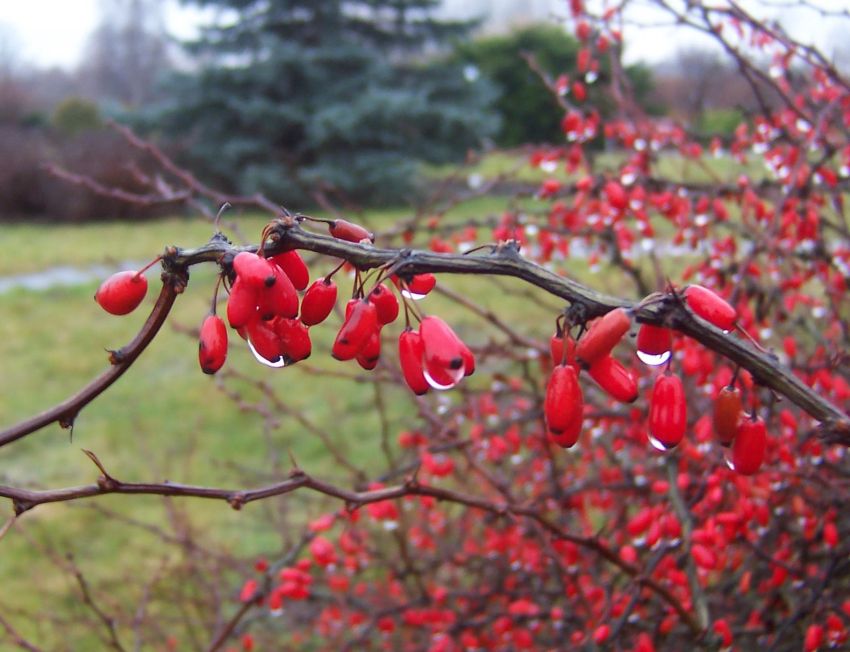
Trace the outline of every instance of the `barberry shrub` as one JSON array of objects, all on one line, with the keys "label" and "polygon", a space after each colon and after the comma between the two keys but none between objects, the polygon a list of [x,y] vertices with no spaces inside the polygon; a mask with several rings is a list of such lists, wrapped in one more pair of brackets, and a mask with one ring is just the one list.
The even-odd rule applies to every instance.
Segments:
[{"label": "barberry shrub", "polygon": [[[205,246],[164,251],[162,290],[139,337],[113,356],[111,370],[68,402],[0,433],[3,446],[55,421],[66,423],[131,365],[154,335],[188,282],[187,269],[206,263],[218,272],[211,311],[199,317],[199,365],[241,409],[261,413],[269,430],[290,419],[301,437],[318,438],[336,469],[319,475],[293,458],[288,473],[263,469],[243,489],[121,482],[92,454],[102,476],[95,486],[38,494],[4,486],[19,513],[48,502],[116,493],[222,498],[249,520],[252,501],[280,502],[262,521],[282,537],[258,559],[199,548],[191,554],[227,560],[237,571],[217,576],[217,619],[194,618],[150,638],[174,650],[206,633],[210,649],[520,650],[527,649],[821,649],[847,647],[850,618],[846,501],[850,436],[846,283],[850,259],[843,193],[850,173],[850,84],[823,56],[738,8],[698,2],[679,9],[655,2],[682,25],[708,33],[732,52],[763,108],[725,140],[691,133],[686,126],[638,113],[619,66],[621,17],[616,8],[595,14],[580,0],[570,0],[570,23],[581,43],[578,80],[542,78],[564,105],[564,144],[529,150],[527,163],[539,180],[530,196],[511,198],[497,218],[468,220],[432,205],[383,233],[348,220],[287,213],[260,196],[229,199],[269,211],[269,223],[253,245],[234,245],[219,230]],[[300,375],[340,375],[361,390],[325,431],[296,409]],[[97,299],[108,312],[124,315],[143,301],[135,271],[109,279]],[[580,88],[597,83],[601,57],[611,60],[611,100],[619,103],[619,117],[603,122]],[[370,440],[345,436],[356,411],[375,413]],[[186,174],[187,192],[204,200],[220,198]],[[600,162],[589,146],[599,138],[617,155]],[[317,407],[341,405],[337,397],[320,392]],[[111,633],[139,622],[134,610]],[[674,167],[703,171],[682,177],[667,173]],[[242,394],[249,387],[264,400],[252,404]]]}]

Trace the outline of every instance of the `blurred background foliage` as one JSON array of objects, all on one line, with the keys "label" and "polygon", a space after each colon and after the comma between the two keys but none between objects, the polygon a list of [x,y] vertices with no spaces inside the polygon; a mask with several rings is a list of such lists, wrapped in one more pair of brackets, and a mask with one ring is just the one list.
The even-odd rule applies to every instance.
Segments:
[{"label": "blurred background foliage", "polygon": [[[42,165],[53,162],[105,184],[134,192],[154,169],[144,155],[131,148],[108,127],[110,119],[132,125],[213,187],[242,194],[260,191],[284,205],[309,210],[323,197],[348,208],[408,205],[417,201],[435,173],[482,151],[564,141],[559,125],[563,110],[524,56],[531,55],[547,78],[586,82],[575,66],[580,44],[560,26],[537,24],[507,25],[482,31],[480,21],[446,19],[439,0],[364,0],[359,2],[274,0],[189,0],[186,4],[210,11],[211,20],[193,41],[177,43],[168,36],[160,0],[104,1],[101,25],[92,33],[84,58],[75,70],[35,69],[10,59],[0,66],[0,151],[15,153],[0,159],[0,220],[43,219],[70,221],[159,217],[163,212],[106,199],[50,176]],[[731,129],[749,109],[741,79],[725,61],[700,51],[687,51],[663,66],[632,65],[625,71],[644,111],[678,118],[698,132]],[[610,109],[600,89],[610,74],[604,60],[597,84],[586,84],[588,101],[606,117]]]}]

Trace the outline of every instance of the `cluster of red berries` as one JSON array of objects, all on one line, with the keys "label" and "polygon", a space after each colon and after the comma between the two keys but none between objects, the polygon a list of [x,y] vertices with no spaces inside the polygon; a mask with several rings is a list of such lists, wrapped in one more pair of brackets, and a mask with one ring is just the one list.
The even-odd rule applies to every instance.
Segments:
[{"label": "cluster of red berries", "polygon": [[[580,371],[586,370],[597,385],[618,401],[630,404],[638,398],[638,384],[635,375],[610,354],[630,329],[631,319],[627,309],[617,308],[591,323],[586,333],[576,342],[559,325],[550,342],[550,353],[555,366],[548,381],[544,409],[550,440],[563,447],[572,447],[577,441],[581,432],[584,415],[583,397],[578,378]],[[659,450],[669,450],[681,442],[687,430],[687,406],[685,392],[681,378],[670,371],[673,337],[671,329],[642,323],[637,336],[638,357],[644,362],[653,366],[667,363],[667,369],[656,377],[649,402],[648,437],[651,444]],[[764,458],[767,440],[764,422],[754,414],[745,419],[740,391],[731,385],[720,391],[715,403],[714,425],[718,440],[723,446],[732,447],[728,465],[743,474],[754,474],[760,467]],[[683,293],[684,300],[693,313],[728,333],[734,328],[737,318],[736,310],[713,291],[698,285],[690,285]]]},{"label": "cluster of red berries", "polygon": [[[268,366],[281,367],[308,358],[312,351],[309,328],[326,320],[336,304],[338,289],[332,277],[342,266],[309,285],[309,269],[295,249],[266,257],[261,247],[259,252],[240,251],[232,260],[232,274],[223,276],[230,281],[226,312],[227,322],[247,343],[256,358]],[[443,320],[435,316],[420,316],[418,331],[410,325],[410,314],[417,315],[409,301],[425,297],[436,285],[434,274],[426,273],[404,278],[389,274],[392,285],[385,282],[383,272],[367,293],[358,273],[352,299],[346,304],[343,322],[334,341],[331,353],[338,360],[356,360],[364,370],[374,369],[380,357],[382,327],[395,321],[401,311],[393,287],[399,292],[405,305],[406,326],[399,337],[399,355],[404,378],[411,390],[420,396],[431,388],[448,389],[475,370],[473,353]],[[144,298],[147,287],[144,270],[117,273],[105,281],[95,295],[97,302],[111,314],[122,315],[133,311]],[[214,374],[225,364],[228,347],[226,323],[216,314],[216,299],[200,327],[199,362],[204,373]],[[373,236],[365,228],[344,220],[329,220],[329,234],[339,239],[359,243],[373,241]]]}]

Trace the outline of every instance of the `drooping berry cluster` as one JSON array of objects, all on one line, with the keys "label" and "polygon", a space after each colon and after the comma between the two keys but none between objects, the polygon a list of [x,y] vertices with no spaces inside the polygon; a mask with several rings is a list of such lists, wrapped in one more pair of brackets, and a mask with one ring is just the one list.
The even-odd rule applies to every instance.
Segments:
[{"label": "drooping berry cluster", "polygon": [[[258,252],[242,251],[234,256],[231,264],[224,266],[221,279],[228,288],[226,311],[227,322],[247,343],[255,358],[267,366],[281,367],[306,359],[313,352],[309,329],[325,321],[336,306],[338,288],[332,277],[345,265],[340,265],[326,276],[310,283],[308,268],[298,251],[291,250],[266,257],[262,247]],[[366,280],[356,271],[352,298],[346,304],[343,321],[332,346],[331,355],[339,361],[355,360],[363,369],[370,370],[377,366],[381,350],[381,329],[398,318],[401,308],[396,292],[401,296],[405,309],[406,325],[399,337],[399,351],[403,377],[412,391],[420,396],[430,388],[448,389],[475,370],[473,353],[441,318],[419,314],[412,302],[424,297],[436,286],[436,278],[430,273],[401,277],[381,269],[370,290],[365,290]],[[148,284],[141,272],[120,272],[104,282],[95,297],[102,307],[112,314],[128,314],[142,302]],[[202,323],[199,335],[199,363],[203,373],[214,374],[221,369],[227,359],[228,339],[225,321],[216,314],[217,283],[211,310]],[[325,220],[332,237],[356,243],[372,243],[373,235],[362,226],[341,219]],[[420,322],[417,331],[410,325],[411,316]],[[267,227],[261,237],[265,244],[269,232]]]},{"label": "drooping berry cluster", "polygon": [[[579,373],[585,369],[599,387],[617,401],[631,403],[638,398],[638,385],[636,376],[611,355],[611,351],[629,330],[631,323],[629,312],[619,307],[591,323],[589,329],[576,343],[559,324],[549,344],[554,366],[548,382],[544,410],[550,440],[563,447],[572,447],[580,436],[584,414],[583,396],[579,382]],[[659,450],[670,450],[681,442],[688,430],[686,393],[681,377],[671,372],[673,332],[670,328],[642,323],[637,335],[637,354],[639,359],[650,366],[668,365],[664,371],[656,376],[650,396],[647,425],[649,442]],[[718,441],[724,446],[732,446],[727,464],[741,474],[749,475],[758,471],[764,458],[767,439],[764,422],[753,413],[751,417],[744,418],[740,391],[731,385],[720,391],[715,402],[714,423]],[[689,285],[681,295],[691,312],[726,332],[734,330],[738,314],[731,305],[711,290],[698,285]]]}]

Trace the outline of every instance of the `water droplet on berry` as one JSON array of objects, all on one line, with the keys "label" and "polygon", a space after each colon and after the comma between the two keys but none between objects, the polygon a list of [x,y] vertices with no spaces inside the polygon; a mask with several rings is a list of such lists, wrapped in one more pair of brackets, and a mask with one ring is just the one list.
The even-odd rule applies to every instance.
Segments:
[{"label": "water droplet on berry", "polygon": [[411,292],[405,289],[401,289],[401,294],[406,298],[416,301],[423,299],[427,295],[423,294],[419,294]]},{"label": "water droplet on berry", "polygon": [[447,384],[442,384],[433,378],[429,373],[427,369],[423,369],[423,374],[427,382],[433,389],[440,390],[445,390],[453,388],[464,376],[464,369],[462,367],[456,370],[446,369],[443,371],[449,379],[454,380],[454,382]]},{"label": "water droplet on berry", "polygon": [[647,433],[647,436],[650,443],[656,450],[663,452],[667,452],[672,447],[668,447],[663,443],[659,440],[652,436],[651,434]]},{"label": "water droplet on berry", "polygon": [[266,366],[274,368],[280,368],[285,366],[286,362],[285,358],[281,356],[277,361],[272,362],[267,359],[258,353],[250,341],[251,340],[247,340],[247,342],[249,349],[257,361]]},{"label": "water droplet on berry", "polygon": [[667,362],[671,356],[671,351],[667,351],[660,354],[655,355],[643,352],[638,350],[636,353],[638,358],[645,364],[651,366],[658,366]]}]

